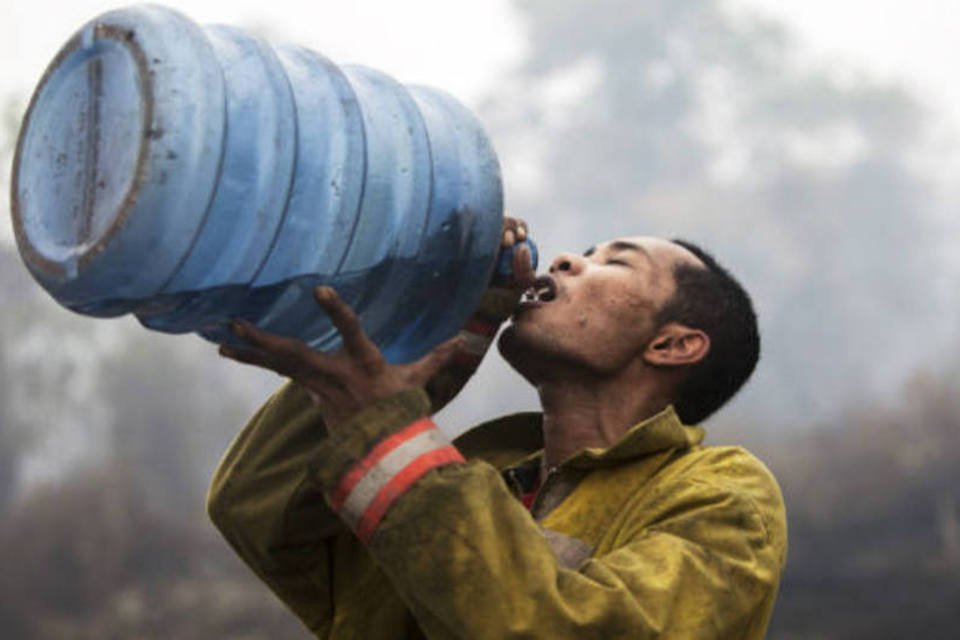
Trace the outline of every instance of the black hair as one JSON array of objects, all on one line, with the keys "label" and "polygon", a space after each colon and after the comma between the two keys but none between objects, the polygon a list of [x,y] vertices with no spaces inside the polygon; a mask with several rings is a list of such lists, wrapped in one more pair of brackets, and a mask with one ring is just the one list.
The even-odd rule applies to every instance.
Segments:
[{"label": "black hair", "polygon": [[703,360],[691,366],[674,396],[674,405],[680,419],[687,424],[696,424],[704,420],[722,406],[742,387],[753,371],[759,358],[760,340],[756,317],[750,297],[738,281],[709,254],[698,246],[685,240],[673,239],[672,242],[685,248],[702,261],[706,268],[680,261],[673,270],[677,290],[655,317],[658,325],[674,322],[704,331],[710,337],[710,348]]}]

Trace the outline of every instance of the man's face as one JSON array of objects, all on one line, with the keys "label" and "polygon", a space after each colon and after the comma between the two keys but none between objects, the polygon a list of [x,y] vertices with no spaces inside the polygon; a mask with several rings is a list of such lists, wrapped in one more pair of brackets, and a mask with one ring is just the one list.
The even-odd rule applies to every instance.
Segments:
[{"label": "man's face", "polygon": [[599,373],[617,372],[638,357],[656,334],[655,316],[675,292],[674,267],[680,260],[701,266],[700,260],[684,248],[664,239],[645,237],[624,237],[597,245],[581,255],[563,253],[550,264],[549,275],[538,279],[536,288],[540,295],[526,295],[499,341],[500,351],[511,365],[535,383],[568,365]]}]

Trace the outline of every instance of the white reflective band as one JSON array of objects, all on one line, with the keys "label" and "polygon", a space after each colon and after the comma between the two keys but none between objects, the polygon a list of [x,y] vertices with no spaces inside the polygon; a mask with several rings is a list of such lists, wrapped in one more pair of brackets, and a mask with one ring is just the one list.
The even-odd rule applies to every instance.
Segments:
[{"label": "white reflective band", "polygon": [[352,529],[356,529],[367,510],[378,494],[398,473],[421,456],[435,450],[450,447],[450,442],[437,428],[433,427],[416,435],[400,444],[372,466],[348,494],[340,510],[340,515]]}]

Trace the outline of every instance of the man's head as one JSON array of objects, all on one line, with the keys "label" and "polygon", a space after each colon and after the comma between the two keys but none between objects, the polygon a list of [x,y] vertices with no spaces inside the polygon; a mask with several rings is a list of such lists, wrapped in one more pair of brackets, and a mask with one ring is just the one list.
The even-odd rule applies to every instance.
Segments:
[{"label": "man's head", "polygon": [[704,268],[693,268],[684,263],[678,263],[674,268],[675,293],[658,314],[657,322],[661,324],[676,323],[701,329],[710,337],[711,348],[704,358],[690,367],[679,387],[674,402],[681,419],[690,424],[701,422],[727,402],[743,385],[752,373],[759,358],[760,340],[756,316],[749,296],[740,284],[709,254],[690,242],[674,239],[674,243],[684,248],[698,258]]},{"label": "man's head", "polygon": [[529,295],[516,311],[512,325],[501,335],[500,348],[507,361],[536,385],[572,375],[594,380],[617,376],[634,376],[663,388],[685,423],[699,422],[718,408],[740,388],[755,366],[759,349],[756,321],[748,295],[711,256],[690,243],[646,237],[625,237],[601,244],[580,255],[562,254],[552,262],[548,275],[537,280],[538,295]]}]

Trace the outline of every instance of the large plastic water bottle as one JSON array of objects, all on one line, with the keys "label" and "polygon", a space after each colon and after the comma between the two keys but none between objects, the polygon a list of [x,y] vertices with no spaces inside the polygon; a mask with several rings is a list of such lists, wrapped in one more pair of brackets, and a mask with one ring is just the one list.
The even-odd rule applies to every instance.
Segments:
[{"label": "large plastic water bottle", "polygon": [[272,46],[235,28],[197,25],[177,12],[158,6],[136,6],[106,13],[83,26],[55,57],[36,90],[22,127],[14,163],[12,209],[19,250],[31,273],[56,300],[79,313],[107,317],[133,312],[146,327],[167,332],[196,332],[213,341],[230,342],[226,321],[242,317],[269,331],[297,337],[322,350],[338,346],[338,336],[312,299],[313,287],[329,284],[356,310],[366,331],[393,362],[410,360],[459,330],[494,272],[502,217],[502,191],[498,162],[476,118],[446,94],[424,87],[405,87],[380,72],[357,66],[337,66],[313,51],[293,46]]}]

